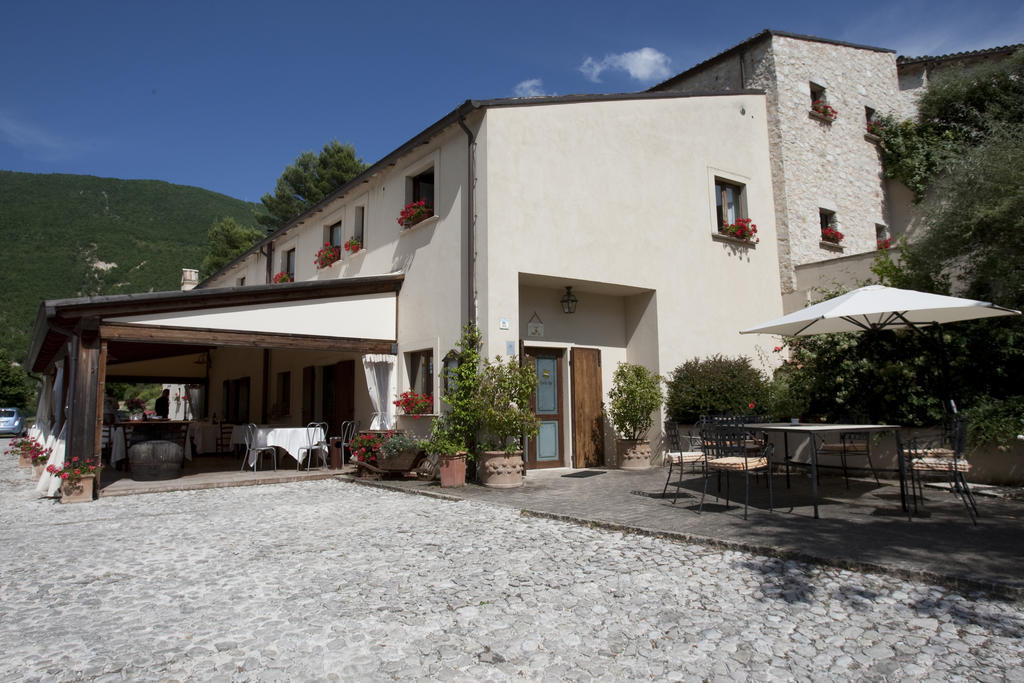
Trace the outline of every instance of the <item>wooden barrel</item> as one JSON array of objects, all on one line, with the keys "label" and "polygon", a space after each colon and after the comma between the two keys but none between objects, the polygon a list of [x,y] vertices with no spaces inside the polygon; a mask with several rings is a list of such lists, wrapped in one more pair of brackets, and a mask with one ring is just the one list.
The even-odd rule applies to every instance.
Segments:
[{"label": "wooden barrel", "polygon": [[139,481],[150,481],[172,479],[181,477],[184,456],[181,444],[163,440],[152,440],[134,444],[128,450],[131,469],[133,479]]}]

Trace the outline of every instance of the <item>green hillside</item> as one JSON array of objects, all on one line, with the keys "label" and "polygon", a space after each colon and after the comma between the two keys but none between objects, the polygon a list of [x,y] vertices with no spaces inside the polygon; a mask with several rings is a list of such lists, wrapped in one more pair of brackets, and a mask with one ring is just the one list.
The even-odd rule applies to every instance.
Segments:
[{"label": "green hillside", "polygon": [[0,239],[9,265],[0,271],[0,291],[4,292],[0,312],[0,345],[16,360],[24,359],[39,303],[47,299],[179,289],[182,268],[198,268],[207,250],[207,232],[213,221],[229,216],[246,225],[257,225],[253,214],[260,206],[202,189],[149,180],[126,180],[79,175],[25,173],[0,171]]}]

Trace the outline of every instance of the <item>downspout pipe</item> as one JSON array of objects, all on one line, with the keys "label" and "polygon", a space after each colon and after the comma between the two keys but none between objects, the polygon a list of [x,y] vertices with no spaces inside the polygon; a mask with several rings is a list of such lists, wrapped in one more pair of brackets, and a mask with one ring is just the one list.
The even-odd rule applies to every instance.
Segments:
[{"label": "downspout pipe", "polygon": [[468,224],[467,235],[467,322],[476,325],[477,321],[475,281],[475,259],[476,255],[475,238],[476,217],[475,196],[475,145],[476,137],[472,130],[465,124],[465,115],[460,115],[458,123],[467,136],[467,180],[466,184],[468,196],[467,201]]}]

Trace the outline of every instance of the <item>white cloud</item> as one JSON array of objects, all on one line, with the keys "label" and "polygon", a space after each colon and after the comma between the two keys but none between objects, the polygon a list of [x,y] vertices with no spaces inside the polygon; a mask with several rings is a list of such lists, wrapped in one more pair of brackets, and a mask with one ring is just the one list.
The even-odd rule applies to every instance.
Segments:
[{"label": "white cloud", "polygon": [[514,90],[516,97],[533,97],[542,96],[548,94],[543,91],[543,84],[542,79],[530,79],[521,82],[515,86]]},{"label": "white cloud", "polygon": [[590,80],[594,82],[600,82],[600,75],[607,70],[621,70],[627,72],[631,78],[641,81],[648,81],[665,79],[671,75],[670,66],[671,59],[663,53],[653,48],[645,47],[638,50],[624,53],[607,55],[602,60],[596,60],[588,56],[579,68],[582,73]]},{"label": "white cloud", "polygon": [[5,112],[0,112],[0,139],[21,150],[28,155],[46,161],[58,160],[67,157],[69,152],[68,146],[62,140],[39,127],[33,124],[20,121]]}]

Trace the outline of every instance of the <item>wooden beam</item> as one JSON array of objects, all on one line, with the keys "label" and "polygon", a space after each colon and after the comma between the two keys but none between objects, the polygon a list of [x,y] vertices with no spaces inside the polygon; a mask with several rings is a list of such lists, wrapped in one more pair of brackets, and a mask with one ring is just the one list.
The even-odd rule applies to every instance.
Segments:
[{"label": "wooden beam", "polygon": [[395,341],[341,337],[320,337],[316,336],[202,329],[193,329],[117,323],[107,323],[100,326],[100,336],[107,341],[113,340],[157,344],[194,344],[221,347],[266,348],[318,351],[355,352],[362,353],[390,353]]},{"label": "wooden beam", "polygon": [[[67,429],[67,444],[66,461],[70,461],[77,456],[83,461],[94,456],[96,448],[97,387],[101,349],[100,338],[95,334],[84,334],[75,337],[74,349],[76,361],[73,369],[74,378],[71,400],[71,409]],[[102,403],[99,408],[101,415]]]}]

